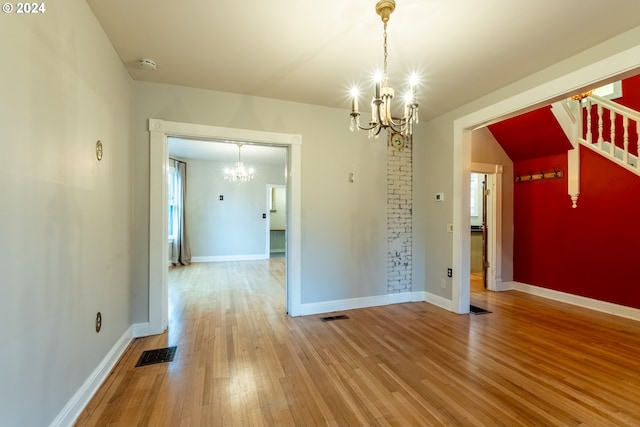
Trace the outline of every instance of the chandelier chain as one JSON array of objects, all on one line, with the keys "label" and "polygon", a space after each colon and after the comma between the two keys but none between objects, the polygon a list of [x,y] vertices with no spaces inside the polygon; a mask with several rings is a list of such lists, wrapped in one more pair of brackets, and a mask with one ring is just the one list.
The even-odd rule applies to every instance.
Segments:
[{"label": "chandelier chain", "polygon": [[387,67],[388,59],[387,61],[388,56],[387,49],[387,22],[384,22],[383,41],[384,60],[383,65],[383,77],[384,81],[383,82],[385,86],[388,85],[388,80]]}]

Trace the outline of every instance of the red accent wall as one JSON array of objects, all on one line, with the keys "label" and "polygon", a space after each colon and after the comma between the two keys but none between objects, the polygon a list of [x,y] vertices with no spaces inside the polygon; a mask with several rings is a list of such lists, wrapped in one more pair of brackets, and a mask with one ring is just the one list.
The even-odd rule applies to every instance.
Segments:
[{"label": "red accent wall", "polygon": [[[582,146],[581,159],[580,195],[577,208],[573,210],[568,192],[567,178],[514,183],[514,281],[640,309],[640,196],[640,177],[616,165],[600,155]],[[558,127],[547,106],[538,110],[489,126],[492,134],[514,162],[515,176],[552,171],[556,169],[567,170],[567,140],[559,136]],[[623,97],[614,101],[640,112],[640,75],[622,81]],[[637,150],[635,127],[631,127],[630,150],[635,155]],[[619,118],[616,127],[616,144],[622,145],[622,124]],[[604,132],[609,133],[609,124],[604,122]]]},{"label": "red accent wall", "polygon": [[632,77],[622,81],[622,97],[614,101],[640,112],[640,75]]},{"label": "red accent wall", "polygon": [[543,157],[562,153],[571,148],[571,144],[551,111],[551,106],[546,106],[488,126],[490,131],[509,157],[515,162],[536,157]]},{"label": "red accent wall", "polygon": [[[640,244],[640,178],[588,149],[581,147],[581,188],[577,208],[573,209],[568,195],[566,178],[518,183],[514,184],[514,280],[520,282],[640,309]],[[567,155],[563,154],[521,161],[514,164],[514,174],[519,175],[557,169],[566,171]]]}]

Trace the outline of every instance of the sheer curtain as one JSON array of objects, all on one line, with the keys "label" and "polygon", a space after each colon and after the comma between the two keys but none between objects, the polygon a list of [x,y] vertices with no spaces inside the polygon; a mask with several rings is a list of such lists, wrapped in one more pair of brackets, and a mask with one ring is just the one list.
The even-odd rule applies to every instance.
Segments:
[{"label": "sheer curtain", "polygon": [[173,233],[174,237],[172,247],[172,261],[173,265],[188,265],[191,261],[191,256],[189,243],[186,230],[185,212],[186,190],[186,163],[174,159],[170,159],[170,165],[174,167],[173,200],[173,210],[171,207],[171,199],[170,202],[170,208],[169,221],[173,221]]}]

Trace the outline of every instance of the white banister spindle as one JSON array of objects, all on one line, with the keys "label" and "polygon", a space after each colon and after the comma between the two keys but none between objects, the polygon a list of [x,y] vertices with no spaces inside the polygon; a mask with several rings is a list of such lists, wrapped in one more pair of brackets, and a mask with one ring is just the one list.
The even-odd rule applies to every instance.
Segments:
[{"label": "white banister spindle", "polygon": [[615,123],[616,113],[612,110],[610,110],[610,118],[609,116],[610,124],[610,143],[609,152],[611,156],[615,156]]},{"label": "white banister spindle", "polygon": [[628,163],[628,159],[629,131],[629,119],[627,116],[623,116],[623,161],[624,163]]},{"label": "white banister spindle", "polygon": [[597,106],[598,126],[598,136],[597,143],[598,149],[602,150],[603,140],[603,109],[602,105],[598,104]]},{"label": "white banister spindle", "polygon": [[591,130],[592,122],[592,118],[591,113],[592,103],[590,99],[588,99],[587,102],[586,115],[587,113],[586,125],[587,129],[586,130],[586,140],[588,144],[592,144],[592,128]]},{"label": "white banister spindle", "polygon": [[[596,95],[590,95],[584,102],[588,109],[581,114],[586,114],[586,119],[583,115],[587,127],[586,131],[580,132],[584,137],[578,137],[579,143],[597,152],[630,171],[640,176],[640,130],[640,112],[626,106]],[[637,153],[630,153],[630,144],[634,143],[636,137],[635,145]],[[610,125],[605,134],[605,120]],[[616,145],[616,132],[620,141]],[[621,118],[618,124],[615,123],[619,117]],[[594,115],[597,115],[597,123]]]}]

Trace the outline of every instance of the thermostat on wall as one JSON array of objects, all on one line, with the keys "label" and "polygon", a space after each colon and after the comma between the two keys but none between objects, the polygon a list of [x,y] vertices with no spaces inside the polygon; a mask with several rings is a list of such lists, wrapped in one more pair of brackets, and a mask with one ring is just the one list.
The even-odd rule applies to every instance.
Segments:
[{"label": "thermostat on wall", "polygon": [[435,196],[435,201],[437,201],[439,202],[444,200],[444,193],[436,193]]}]

